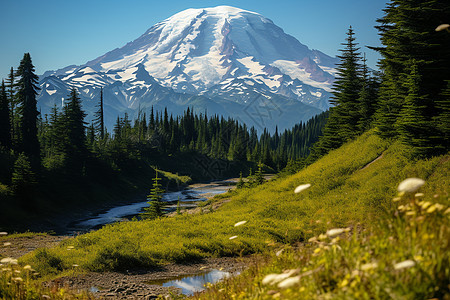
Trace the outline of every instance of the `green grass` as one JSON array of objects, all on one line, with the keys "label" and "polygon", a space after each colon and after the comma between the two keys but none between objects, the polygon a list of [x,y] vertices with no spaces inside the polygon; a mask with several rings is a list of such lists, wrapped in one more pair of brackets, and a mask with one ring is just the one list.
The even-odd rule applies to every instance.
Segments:
[{"label": "green grass", "polygon": [[[410,257],[399,250],[409,251],[410,241],[395,242],[392,249],[387,246],[386,236],[392,234],[386,229],[377,229],[374,225],[385,219],[389,219],[398,204],[390,200],[395,196],[397,183],[408,177],[420,177],[428,182],[422,189],[427,201],[435,201],[434,194],[440,194],[443,205],[448,205],[448,185],[449,156],[442,156],[427,160],[413,161],[407,160],[409,149],[398,143],[389,144],[370,132],[329,154],[295,175],[277,179],[255,188],[233,191],[232,200],[215,212],[193,215],[185,214],[178,216],[150,221],[135,221],[109,225],[99,230],[63,242],[56,248],[36,251],[22,258],[21,262],[31,265],[45,276],[56,276],[73,269],[73,264],[80,265],[79,270],[92,271],[123,270],[144,267],[151,268],[158,265],[174,262],[191,262],[205,257],[236,256],[257,253],[269,254],[280,247],[294,247],[300,243],[306,245],[303,251],[290,250],[271,265],[264,267],[258,266],[251,276],[247,275],[228,286],[224,298],[248,294],[264,298],[272,288],[262,287],[260,281],[265,274],[300,267],[305,272],[325,263],[317,273],[301,293],[315,291],[320,294],[334,293],[336,288],[348,275],[348,271],[370,260],[358,259],[366,253],[386,258],[386,262],[379,261],[385,270],[389,271],[388,263]],[[310,253],[317,245],[310,245],[307,241],[333,227],[353,227],[351,238],[342,241],[339,247],[348,251],[336,254],[331,246],[315,256]],[[402,281],[412,284],[400,274],[375,281],[371,287],[394,288],[384,282],[388,280]],[[299,194],[292,193],[297,185],[311,183],[312,187]],[[299,289],[291,292],[286,290],[280,291],[274,291],[293,299],[300,295]],[[437,250],[438,262],[447,257]],[[339,289],[337,295],[345,299],[345,290]],[[248,221],[245,225],[234,227],[235,223],[244,220]],[[432,221],[427,230],[436,230]],[[378,294],[382,298],[389,293],[385,291]],[[344,260],[349,254],[352,258],[349,263]],[[434,280],[424,276],[420,280]],[[230,240],[231,235],[238,237]]]}]

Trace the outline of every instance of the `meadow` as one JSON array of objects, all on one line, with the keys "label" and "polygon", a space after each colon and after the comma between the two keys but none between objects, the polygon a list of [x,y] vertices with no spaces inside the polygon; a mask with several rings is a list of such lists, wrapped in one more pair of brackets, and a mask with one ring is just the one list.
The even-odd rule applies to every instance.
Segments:
[{"label": "meadow", "polygon": [[[448,194],[449,154],[425,160],[412,160],[409,147],[398,142],[382,140],[371,131],[330,153],[294,175],[281,177],[254,188],[234,191],[217,198],[228,197],[232,199],[215,211],[205,206],[200,214],[185,214],[153,220],[124,222],[108,225],[99,230],[64,241],[57,247],[50,249],[39,249],[21,258],[18,264],[32,266],[39,274],[38,281],[85,272],[122,271],[137,268],[151,269],[159,265],[199,261],[204,257],[242,256],[257,253],[265,257],[261,263],[251,267],[241,275],[210,287],[206,293],[195,297],[206,299],[268,299],[274,296],[290,299],[307,298],[377,299],[390,298],[427,298],[449,296],[449,219],[450,215]],[[414,194],[397,195],[397,186],[403,179],[417,176],[426,182],[414,201]],[[310,188],[296,194],[293,189],[302,184],[311,184]],[[339,234],[325,234],[332,228],[342,229]],[[397,264],[406,261],[410,266],[396,269]]]}]

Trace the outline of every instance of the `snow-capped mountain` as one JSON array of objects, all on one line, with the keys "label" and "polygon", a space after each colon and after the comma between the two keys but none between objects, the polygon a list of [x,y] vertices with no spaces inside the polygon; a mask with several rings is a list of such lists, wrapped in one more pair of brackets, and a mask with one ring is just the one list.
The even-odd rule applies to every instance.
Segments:
[{"label": "snow-capped mountain", "polygon": [[273,129],[277,123],[282,130],[329,107],[328,100],[335,72],[336,59],[316,50],[311,50],[260,14],[226,6],[210,8],[185,10],[153,26],[138,38],[122,47],[109,52],[81,66],[71,66],[55,71],[46,72],[41,77],[41,92],[39,102],[45,114],[54,104],[61,105],[71,87],[77,87],[83,100],[84,107],[90,114],[98,100],[99,89],[103,86],[108,123],[116,119],[117,114],[127,111],[133,114],[139,107],[145,111],[152,105],[159,110],[166,106],[175,114],[180,113],[189,106],[198,111],[208,110],[208,114],[221,114],[235,117],[249,124]]}]

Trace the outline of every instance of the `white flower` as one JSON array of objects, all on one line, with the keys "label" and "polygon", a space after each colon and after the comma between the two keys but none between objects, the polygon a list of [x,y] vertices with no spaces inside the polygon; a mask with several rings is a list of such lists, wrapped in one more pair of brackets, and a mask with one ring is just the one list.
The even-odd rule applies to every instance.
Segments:
[{"label": "white flower", "polygon": [[241,222],[236,222],[238,223],[234,224],[234,227],[237,227],[245,224],[246,223],[248,222],[246,221],[239,221]]},{"label": "white flower", "polygon": [[12,244],[10,242],[6,242],[2,245],[6,246],[10,246]]},{"label": "white flower", "polygon": [[27,265],[22,268],[26,270],[30,270],[33,268],[29,265]]},{"label": "white flower", "polygon": [[422,186],[425,184],[425,181],[419,178],[407,178],[398,185],[398,191],[401,192],[407,192],[412,193],[416,191]]},{"label": "white flower", "polygon": [[414,261],[410,260],[407,260],[403,261],[394,265],[394,269],[396,270],[400,270],[405,268],[409,268],[415,266],[416,263]]},{"label": "white flower", "polygon": [[296,285],[300,283],[300,277],[302,276],[294,276],[296,277],[291,277],[284,280],[279,283],[278,286],[280,288],[288,288]]},{"label": "white flower", "polygon": [[442,24],[438,26],[435,30],[436,31],[449,30],[450,26],[449,24]]},{"label": "white flower", "polygon": [[361,266],[361,270],[364,271],[366,271],[377,268],[378,266],[379,265],[375,262],[373,263],[367,263]]},{"label": "white flower", "polygon": [[270,284],[275,283],[275,281],[279,278],[277,277],[281,274],[270,274],[266,275],[262,281],[263,286],[264,285],[266,285]]},{"label": "white flower", "polygon": [[311,188],[311,184],[307,183],[309,184],[304,184],[297,186],[295,190],[294,189],[294,193],[299,193],[309,188],[310,186]]},{"label": "white flower", "polygon": [[6,257],[8,258],[3,258],[0,262],[0,263],[7,264],[16,264],[18,263],[17,259],[12,259],[14,258]]},{"label": "white flower", "polygon": [[288,278],[296,272],[298,271],[294,269],[292,270],[290,270],[285,273],[279,274],[270,274],[266,275],[264,279],[262,280],[262,284],[266,285],[271,284],[276,284]]},{"label": "white flower", "polygon": [[346,230],[345,228],[334,228],[336,229],[331,229],[326,232],[327,236],[332,237],[339,235],[347,231]]},{"label": "white flower", "polygon": [[228,239],[231,240],[238,238],[237,237],[239,236],[233,236]]},{"label": "white flower", "polygon": [[5,236],[9,233],[6,232],[0,232],[0,236]]}]

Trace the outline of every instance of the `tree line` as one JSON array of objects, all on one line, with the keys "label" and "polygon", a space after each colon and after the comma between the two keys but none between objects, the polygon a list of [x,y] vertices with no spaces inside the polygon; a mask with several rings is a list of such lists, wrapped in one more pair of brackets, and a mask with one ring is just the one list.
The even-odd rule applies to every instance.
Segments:
[{"label": "tree line", "polygon": [[35,73],[30,54],[26,52],[17,70],[12,69],[6,81],[2,83],[0,91],[0,153],[1,157],[0,186],[3,190],[3,196],[9,188],[13,197],[24,199],[32,198],[33,192],[40,184],[43,178],[50,176],[64,178],[68,186],[75,182],[83,182],[83,178],[94,178],[93,173],[101,173],[98,169],[107,170],[119,172],[131,161],[145,160],[152,161],[152,157],[187,155],[201,155],[216,160],[261,163],[275,170],[281,170],[291,161],[308,156],[311,145],[317,140],[326,121],[327,113],[320,114],[305,123],[301,122],[297,125],[280,133],[277,128],[273,134],[266,129],[259,135],[254,127],[250,128],[233,119],[216,115],[208,117],[207,113],[195,114],[190,107],[181,116],[169,114],[168,110],[144,112],[140,109],[137,119],[131,120],[126,113],[123,117],[118,116],[114,127],[110,132],[104,125],[104,107],[103,90],[99,92],[97,110],[91,123],[86,123],[86,116],[77,90],[73,88],[60,107],[54,106],[48,115],[41,115],[38,110],[36,98],[39,92],[38,77]]}]

